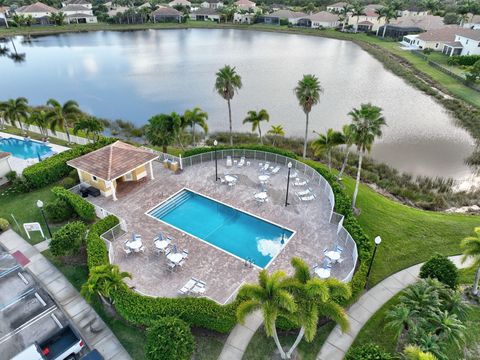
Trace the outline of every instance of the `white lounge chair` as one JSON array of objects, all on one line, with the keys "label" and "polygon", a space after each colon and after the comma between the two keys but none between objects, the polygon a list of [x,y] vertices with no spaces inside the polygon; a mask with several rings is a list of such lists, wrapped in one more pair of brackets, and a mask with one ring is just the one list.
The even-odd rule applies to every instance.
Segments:
[{"label": "white lounge chair", "polygon": [[304,197],[312,194],[310,189],[305,189],[307,190],[304,190],[296,192],[294,193],[299,197]]},{"label": "white lounge chair", "polygon": [[308,202],[313,200],[315,199],[315,195],[313,194],[309,195],[300,197],[300,200],[304,202]]},{"label": "white lounge chair", "polygon": [[232,167],[232,160],[231,156],[227,156],[226,161],[226,166],[228,167]]},{"label": "white lounge chair", "polygon": [[276,168],[275,166],[271,172],[272,175],[273,173],[273,175],[278,173],[280,169],[280,166],[276,166]]},{"label": "white lounge chair", "polygon": [[295,186],[304,186],[308,184],[308,181],[305,179],[296,178],[293,184]]},{"label": "white lounge chair", "polygon": [[266,162],[263,167],[262,169],[264,172],[268,170],[270,166],[270,163],[268,162]]},{"label": "white lounge chair", "polygon": [[183,249],[182,251],[182,255],[183,259],[187,259],[188,257],[188,251],[187,249]]},{"label": "white lounge chair", "polygon": [[132,250],[128,247],[124,245],[122,248],[124,252],[126,257],[132,253]]},{"label": "white lounge chair", "polygon": [[179,290],[179,293],[183,295],[187,295],[193,288],[197,283],[197,281],[192,278]]},{"label": "white lounge chair", "polygon": [[243,167],[245,164],[245,157],[241,157],[241,158],[237,165],[239,167]]}]

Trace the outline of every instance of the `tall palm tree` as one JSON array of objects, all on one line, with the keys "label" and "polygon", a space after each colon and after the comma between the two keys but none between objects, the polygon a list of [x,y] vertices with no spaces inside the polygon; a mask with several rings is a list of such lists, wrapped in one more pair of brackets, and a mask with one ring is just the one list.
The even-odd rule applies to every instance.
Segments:
[{"label": "tall palm tree", "polygon": [[49,122],[48,113],[44,110],[40,110],[38,111],[34,111],[27,120],[28,125],[35,125],[39,128],[40,132],[45,138],[48,137],[48,132],[47,130],[49,126]]},{"label": "tall palm tree", "polygon": [[315,156],[319,156],[326,152],[328,159],[328,166],[331,170],[331,153],[333,149],[337,146],[345,144],[345,138],[341,132],[335,131],[330,127],[325,134],[321,134],[317,133],[318,138],[312,142],[311,146],[314,151]]},{"label": "tall palm tree", "polygon": [[184,118],[186,123],[191,127],[192,131],[193,144],[197,143],[195,137],[195,130],[197,125],[203,130],[205,134],[208,133],[208,127],[207,122],[208,118],[208,114],[198,107],[196,107],[192,110],[186,110],[184,114]]},{"label": "tall palm tree", "polygon": [[353,144],[353,137],[351,131],[350,125],[345,125],[342,127],[342,131],[344,139],[344,143],[346,146],[346,151],[344,159],[342,165],[341,169],[338,175],[338,179],[341,179],[346,167],[351,148]]},{"label": "tall palm tree", "polygon": [[171,117],[173,122],[175,135],[178,142],[183,151],[185,148],[182,142],[181,137],[184,130],[188,125],[187,121],[186,121],[185,117],[180,115],[175,112],[171,112],[170,117]]},{"label": "tall palm tree", "polygon": [[352,124],[350,125],[353,138],[353,143],[356,145],[359,152],[359,158],[355,189],[353,196],[352,207],[355,207],[357,197],[359,188],[360,179],[363,157],[366,152],[370,152],[375,139],[382,136],[382,127],[387,124],[384,117],[383,117],[381,108],[368,103],[369,104],[361,104],[360,109],[353,109],[349,114],[352,118]]},{"label": "tall palm tree", "polygon": [[[387,27],[390,22],[390,20],[395,19],[398,17],[398,10],[393,7],[387,6],[388,7],[379,8],[374,11],[378,14],[377,18],[380,22],[381,17],[385,19],[385,23],[383,27],[382,39],[383,38],[385,38]],[[378,32],[377,30],[377,34],[378,36]]]},{"label": "tall palm tree", "polygon": [[81,111],[77,102],[73,100],[69,100],[62,105],[58,101],[54,99],[50,99],[47,101],[47,105],[50,106],[49,116],[50,120],[50,127],[51,131],[55,132],[57,127],[64,130],[67,135],[68,143],[70,143],[70,135],[69,130],[70,128],[81,114]]},{"label": "tall palm tree", "polygon": [[79,131],[84,131],[88,139],[92,134],[92,142],[96,142],[104,129],[103,123],[93,117],[84,117],[75,122],[73,129],[73,132],[76,136]]},{"label": "tall palm tree", "polygon": [[159,114],[150,118],[145,128],[145,134],[146,138],[152,145],[157,146],[161,146],[164,153],[168,152],[167,151],[167,147],[172,144],[175,140],[178,127],[179,129],[178,119],[166,114]]},{"label": "tall palm tree", "polygon": [[81,295],[85,297],[86,300],[90,302],[95,294],[98,294],[104,303],[108,303],[106,299],[110,299],[113,291],[126,285],[123,281],[123,279],[132,277],[128,272],[120,272],[118,265],[109,264],[97,266],[90,270],[89,277],[86,283],[81,287]]},{"label": "tall palm tree", "polygon": [[285,132],[282,125],[272,125],[270,129],[268,130],[267,134],[271,135],[273,137],[272,144],[274,146],[275,146],[275,142],[277,138],[277,137],[281,137],[285,136]]},{"label": "tall palm tree", "polygon": [[303,158],[306,158],[307,143],[308,139],[308,134],[309,114],[311,111],[313,106],[320,102],[320,96],[324,91],[318,79],[315,75],[307,74],[300,80],[294,90],[298,101],[304,112],[306,116],[306,121],[303,154]]},{"label": "tall palm tree", "polygon": [[480,227],[476,227],[474,230],[476,236],[470,236],[463,239],[460,245],[463,252],[462,262],[464,262],[471,257],[473,261],[473,266],[478,267],[475,274],[475,278],[472,291],[473,295],[478,296],[478,288],[480,277]]},{"label": "tall palm tree", "polygon": [[365,15],[364,8],[365,10],[365,6],[359,1],[355,1],[353,4],[351,9],[352,17],[356,17],[356,21],[355,32],[356,34],[358,31],[359,16]]},{"label": "tall palm tree", "polygon": [[21,97],[14,99],[10,99],[3,103],[3,108],[4,116],[5,120],[9,122],[12,126],[16,126],[18,123],[23,133],[25,133],[23,126],[22,121],[24,121],[28,118],[30,109],[29,108],[27,99],[23,97]]},{"label": "tall palm tree", "polygon": [[217,73],[216,72],[215,90],[222,98],[226,100],[228,105],[229,123],[230,141],[230,145],[233,146],[232,123],[231,104],[231,100],[233,99],[235,92],[242,88],[242,81],[240,75],[238,75],[235,68],[228,65],[225,65],[223,68],[219,69]]},{"label": "tall palm tree", "polygon": [[337,302],[351,297],[351,291],[349,286],[335,279],[324,280],[317,278],[313,278],[306,263],[299,258],[295,257],[290,261],[295,270],[289,286],[297,304],[297,310],[291,315],[286,316],[300,326],[300,331],[294,343],[286,354],[287,359],[291,358],[294,351],[304,337],[307,342],[312,341],[316,334],[319,317],[322,316],[329,318],[340,325],[343,332],[349,330],[349,321],[344,309]]},{"label": "tall palm tree", "polygon": [[436,356],[429,352],[424,352],[420,347],[413,345],[409,345],[405,347],[404,352],[405,360],[437,360]]},{"label": "tall palm tree", "polygon": [[243,120],[243,124],[247,124],[247,123],[251,124],[252,128],[252,132],[258,130],[261,144],[263,145],[263,141],[261,129],[260,124],[263,120],[264,121],[268,122],[270,118],[268,112],[264,109],[262,109],[258,112],[252,110],[247,112],[247,117]]},{"label": "tall palm tree", "polygon": [[352,11],[352,7],[350,4],[346,3],[341,9],[339,13],[339,15],[343,18],[342,27],[342,32],[345,31],[345,28],[348,23],[349,16],[351,11]]},{"label": "tall palm tree", "polygon": [[251,313],[257,310],[261,310],[263,314],[265,331],[268,337],[273,337],[282,359],[286,358],[285,353],[279,341],[276,329],[276,321],[279,315],[285,315],[294,312],[297,308],[293,296],[287,290],[288,280],[285,273],[281,271],[277,271],[270,275],[265,269],[259,272],[258,280],[258,284],[247,284],[242,286],[239,292],[239,298],[244,299],[237,308],[237,317],[240,323],[244,323],[246,316]]}]

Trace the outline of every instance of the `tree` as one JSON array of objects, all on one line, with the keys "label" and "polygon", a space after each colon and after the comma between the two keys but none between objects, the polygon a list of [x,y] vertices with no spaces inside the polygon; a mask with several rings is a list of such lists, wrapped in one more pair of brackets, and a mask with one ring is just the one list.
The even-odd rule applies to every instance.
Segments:
[{"label": "tree", "polygon": [[441,4],[439,0],[424,0],[421,2],[421,6],[432,14],[436,13],[439,9],[440,11]]},{"label": "tree", "polygon": [[74,221],[68,223],[61,228],[53,234],[49,247],[53,255],[56,256],[72,255],[77,254],[84,241],[86,230],[85,224],[80,221]]},{"label": "tree", "polygon": [[344,139],[344,143],[346,146],[346,151],[344,159],[342,165],[341,169],[338,175],[338,179],[341,179],[346,167],[351,148],[353,144],[353,137],[351,132],[351,128],[349,125],[345,125],[342,127],[342,131]]},{"label": "tree", "polygon": [[128,278],[132,278],[128,272],[121,272],[117,265],[109,264],[97,266],[90,270],[88,279],[81,289],[81,295],[90,303],[94,295],[98,295],[104,303],[108,303],[107,299],[111,299],[113,292],[125,286],[123,279]]},{"label": "tree", "polygon": [[474,83],[478,80],[476,79],[480,79],[480,60],[478,60],[470,67],[467,74],[466,75],[466,80],[471,83]]},{"label": "tree", "polygon": [[356,21],[355,32],[356,34],[358,31],[359,16],[365,15],[364,9],[365,9],[364,5],[359,1],[355,1],[352,6],[351,11],[351,16],[356,17]]},{"label": "tree", "polygon": [[244,323],[246,316],[256,310],[261,310],[263,314],[264,325],[267,336],[273,337],[282,359],[287,357],[279,341],[276,329],[276,321],[279,315],[283,315],[294,312],[297,308],[293,297],[287,289],[288,282],[285,273],[281,271],[277,271],[270,275],[265,269],[259,272],[258,280],[258,284],[244,284],[239,291],[239,298],[244,299],[237,308],[237,317],[240,323]]},{"label": "tree", "polygon": [[167,151],[167,147],[171,145],[175,141],[176,135],[177,130],[179,126],[178,121],[179,119],[166,114],[160,114],[154,116],[150,118],[148,123],[145,128],[145,135],[147,139],[152,145],[157,146],[161,146],[164,153],[168,152]]},{"label": "tree", "polygon": [[186,110],[183,117],[184,117],[186,123],[191,127],[192,131],[193,144],[197,143],[196,142],[195,135],[195,129],[197,125],[203,130],[205,134],[208,133],[208,127],[207,122],[208,118],[208,114],[198,107],[196,107],[192,110]]},{"label": "tree", "polygon": [[345,144],[345,139],[342,133],[335,131],[330,127],[325,134],[318,134],[318,138],[312,142],[311,146],[314,151],[315,156],[319,156],[326,152],[328,160],[328,166],[331,170],[331,152],[335,147],[340,145]]},{"label": "tree", "polygon": [[423,264],[420,270],[419,278],[429,278],[436,279],[453,289],[455,289],[457,285],[458,281],[458,270],[454,263],[449,259],[447,257],[440,254],[435,254],[427,261]]},{"label": "tree", "polygon": [[258,112],[252,110],[247,112],[247,117],[243,120],[243,124],[247,124],[247,123],[251,124],[252,128],[252,132],[258,130],[260,139],[260,142],[263,146],[263,141],[261,129],[260,124],[263,120],[264,121],[268,122],[270,118],[268,112],[264,109],[262,109]]},{"label": "tree", "polygon": [[40,132],[45,138],[48,137],[48,132],[47,130],[49,125],[49,121],[48,114],[46,111],[42,110],[37,110],[39,111],[34,111],[26,121],[28,125],[35,125],[39,128]]},{"label": "tree", "polygon": [[272,145],[275,146],[275,141],[277,138],[278,137],[283,137],[285,134],[284,130],[282,125],[272,125],[270,129],[268,130],[267,134],[271,135],[273,138]]},{"label": "tree", "polygon": [[309,114],[311,111],[313,106],[320,102],[320,96],[324,91],[318,79],[315,75],[307,74],[309,75],[304,75],[302,79],[298,83],[294,90],[298,101],[304,112],[306,116],[306,121],[303,154],[303,158],[306,158],[307,143],[308,139],[308,134]]},{"label": "tree", "polygon": [[476,236],[470,236],[463,239],[460,245],[462,250],[463,254],[462,262],[464,262],[468,259],[471,258],[473,262],[472,266],[477,267],[472,291],[473,295],[478,296],[478,287],[480,276],[480,227],[476,227],[474,230]]},{"label": "tree", "polygon": [[[383,18],[385,19],[385,23],[383,27],[382,39],[383,38],[385,38],[387,27],[390,22],[390,20],[395,19],[398,17],[398,12],[395,8],[388,6],[375,10],[378,16],[377,17],[379,21],[382,17]],[[378,36],[378,32],[377,30],[377,34]]]},{"label": "tree", "polygon": [[2,106],[5,120],[9,122],[12,126],[16,126],[18,122],[23,133],[25,133],[22,122],[27,120],[30,110],[28,106],[28,101],[25,97],[20,97],[15,99],[10,99],[4,102]]},{"label": "tree", "polygon": [[408,331],[411,327],[415,326],[413,319],[413,315],[415,315],[416,311],[403,304],[397,306],[392,309],[387,313],[386,318],[388,321],[387,327],[391,329],[395,332],[395,337],[398,339],[405,330]]},{"label": "tree", "polygon": [[215,90],[223,99],[227,101],[228,107],[229,121],[230,145],[233,146],[232,124],[231,105],[231,100],[233,99],[235,92],[242,88],[242,83],[241,78],[236,72],[236,68],[226,65],[219,70],[216,74]]},{"label": "tree", "polygon": [[375,139],[382,136],[382,127],[386,125],[385,118],[383,117],[381,108],[368,103],[369,104],[361,104],[360,109],[353,109],[349,114],[352,118],[351,130],[353,142],[356,146],[359,153],[359,157],[355,188],[353,196],[352,207],[355,207],[356,199],[358,194],[363,157],[366,152],[370,152]]},{"label": "tree", "polygon": [[60,26],[64,24],[66,17],[65,13],[61,12],[57,12],[59,13],[51,13],[49,17],[49,21],[52,23],[53,23],[58,26]]},{"label": "tree", "polygon": [[346,3],[342,8],[339,13],[339,15],[343,18],[342,27],[342,32],[345,31],[345,28],[348,23],[349,16],[352,10],[352,6],[350,4]]},{"label": "tree", "polygon": [[93,117],[84,117],[74,123],[73,132],[76,136],[79,131],[84,131],[87,137],[90,138],[91,133],[93,142],[96,142],[104,129],[103,123]]},{"label": "tree", "polygon": [[172,119],[172,120],[174,128],[174,132],[177,140],[182,150],[185,150],[181,138],[183,131],[188,125],[184,117],[180,115],[175,112],[173,112],[169,115]]},{"label": "tree", "polygon": [[81,114],[81,111],[77,102],[73,100],[69,100],[62,105],[54,99],[49,99],[46,104],[51,107],[48,114],[50,121],[50,127],[51,131],[55,133],[57,128],[64,130],[67,135],[68,143],[70,143],[70,135],[69,130],[70,128]]},{"label": "tree", "polygon": [[437,360],[437,359],[432,353],[428,352],[423,352],[420,347],[413,345],[407,345],[404,350],[405,360]]}]

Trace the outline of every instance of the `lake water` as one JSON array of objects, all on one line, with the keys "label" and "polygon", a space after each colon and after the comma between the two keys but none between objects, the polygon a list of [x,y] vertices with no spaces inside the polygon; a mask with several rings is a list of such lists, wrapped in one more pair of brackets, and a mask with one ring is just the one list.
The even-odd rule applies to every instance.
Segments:
[{"label": "lake water", "polygon": [[288,136],[303,136],[304,116],[292,91],[303,74],[312,73],[318,76],[325,90],[320,104],[312,110],[310,130],[322,132],[331,127],[338,129],[350,120],[346,113],[365,102],[370,102],[383,108],[388,125],[381,140],[374,147],[372,156],[403,171],[432,176],[446,176],[461,179],[471,178],[472,173],[463,160],[473,152],[474,142],[468,133],[454,124],[454,119],[436,102],[383,68],[382,64],[355,44],[344,41],[297,35],[235,30],[190,29],[186,30],[154,30],[123,32],[98,32],[38,37],[27,43],[16,37],[17,51],[26,53],[26,62],[17,64],[6,58],[0,58],[0,99],[22,96],[28,97],[31,104],[44,104],[51,96],[61,101],[76,99],[82,109],[97,116],[112,119],[123,118],[141,126],[155,113],[183,112],[187,108],[199,106],[209,113],[208,125],[211,131],[228,129],[227,104],[213,90],[216,71],[226,63],[235,66],[243,81],[243,87],[232,101],[234,129],[240,131],[250,131],[241,123],[248,110],[266,108],[270,114],[270,124],[264,126],[282,124]]}]

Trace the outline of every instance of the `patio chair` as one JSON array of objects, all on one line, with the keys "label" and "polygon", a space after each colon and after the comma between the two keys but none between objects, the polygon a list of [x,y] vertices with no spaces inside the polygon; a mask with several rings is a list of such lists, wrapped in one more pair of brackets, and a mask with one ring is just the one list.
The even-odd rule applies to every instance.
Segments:
[{"label": "patio chair", "polygon": [[165,248],[165,256],[167,256],[171,253],[172,249],[171,248],[167,248],[166,250]]},{"label": "patio chair", "polygon": [[183,266],[186,262],[185,258],[183,259],[177,264],[179,267],[183,267]]},{"label": "patio chair", "polygon": [[308,181],[305,179],[296,178],[293,184],[294,186],[298,186],[299,187],[304,186],[308,184]]},{"label": "patio chair", "polygon": [[275,166],[271,172],[271,174],[275,175],[276,174],[280,171],[280,166],[276,166],[276,168]]},{"label": "patio chair", "polygon": [[227,156],[226,161],[226,166],[228,167],[232,167],[232,158],[231,156]]},{"label": "patio chair", "polygon": [[338,245],[336,245],[335,250],[336,251],[340,253],[342,253],[344,249],[342,249],[344,248]]},{"label": "patio chair", "polygon": [[187,259],[188,258],[188,254],[189,254],[187,249],[183,249],[182,252],[183,259]]},{"label": "patio chair", "polygon": [[338,264],[340,264],[346,259],[344,258],[339,258],[337,261]]},{"label": "patio chair", "polygon": [[241,158],[237,165],[239,167],[243,167],[245,164],[245,157],[241,157]]},{"label": "patio chair", "polygon": [[179,290],[179,293],[182,295],[187,295],[193,288],[197,283],[197,281],[192,278]]},{"label": "patio chair", "polygon": [[177,265],[177,264],[174,263],[170,261],[168,261],[166,265],[167,266],[167,270],[171,272],[173,272],[175,269]]},{"label": "patio chair", "polygon": [[303,202],[307,202],[311,201],[315,199],[315,195],[313,194],[309,195],[301,197],[300,196],[300,200]]},{"label": "patio chair", "polygon": [[270,167],[270,163],[268,162],[266,162],[263,167],[262,169],[264,172],[268,171],[269,167]]},{"label": "patio chair", "polygon": [[125,254],[125,257],[128,257],[132,252],[132,250],[126,246],[124,245],[122,248]]},{"label": "patio chair", "polygon": [[305,189],[307,190],[298,191],[294,193],[299,197],[303,197],[309,195],[311,195],[312,194],[310,189]]}]

